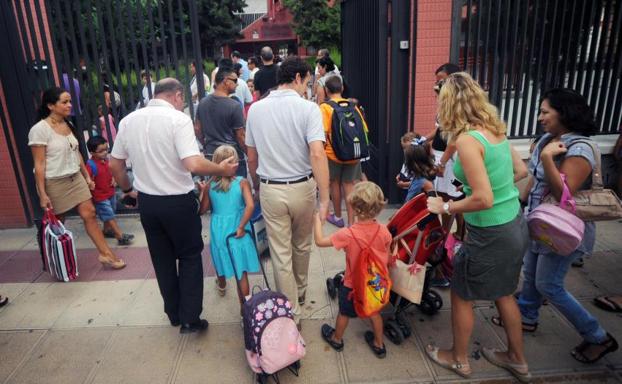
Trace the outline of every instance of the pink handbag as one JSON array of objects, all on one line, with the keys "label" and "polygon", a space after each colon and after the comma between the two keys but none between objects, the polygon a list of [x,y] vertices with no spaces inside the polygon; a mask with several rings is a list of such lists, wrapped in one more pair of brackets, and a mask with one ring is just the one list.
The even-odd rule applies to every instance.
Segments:
[{"label": "pink handbag", "polygon": [[583,236],[585,225],[583,221],[575,215],[575,202],[570,193],[565,180],[565,175],[561,174],[564,187],[559,205],[548,203],[542,203],[527,215],[528,226],[531,238],[541,244],[546,246],[556,253],[565,256],[572,254],[578,247],[581,243]]}]

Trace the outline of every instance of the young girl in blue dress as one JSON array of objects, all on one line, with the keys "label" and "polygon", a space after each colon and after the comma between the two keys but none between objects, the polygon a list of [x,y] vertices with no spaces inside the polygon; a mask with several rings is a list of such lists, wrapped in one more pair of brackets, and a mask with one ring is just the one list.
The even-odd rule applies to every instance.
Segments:
[{"label": "young girl in blue dress", "polygon": [[[250,230],[249,222],[254,209],[254,204],[250,184],[245,178],[236,176],[232,177],[211,177],[207,183],[203,182],[199,184],[200,196],[200,215],[211,209],[210,228],[210,248],[212,260],[218,277],[216,281],[216,288],[221,296],[224,296],[226,289],[226,280],[235,274],[227,248],[226,237],[234,232],[236,237],[230,240],[231,251],[237,274],[236,278],[239,282],[238,295],[241,303],[244,297],[249,295],[249,286],[247,273],[259,272],[259,262],[254,242],[249,234]],[[215,150],[212,161],[219,162],[233,156],[237,159],[237,151],[229,145],[222,145]]]}]

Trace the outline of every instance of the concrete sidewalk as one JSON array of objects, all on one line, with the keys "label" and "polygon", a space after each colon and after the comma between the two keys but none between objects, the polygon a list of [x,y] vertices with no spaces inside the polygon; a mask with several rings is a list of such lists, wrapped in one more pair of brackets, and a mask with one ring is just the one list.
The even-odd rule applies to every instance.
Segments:
[{"label": "concrete sidewalk", "polygon": [[[96,259],[96,253],[80,222],[72,218],[67,225],[76,235],[80,258],[80,278],[72,283],[54,282],[42,269],[33,229],[0,231],[0,294],[10,297],[11,303],[0,310],[0,383],[254,383],[245,359],[237,298],[232,280],[224,299],[214,289],[214,271],[207,252],[204,253],[206,282],[203,315],[211,322],[207,334],[180,335],[179,330],[168,325],[139,220],[134,215],[119,219],[122,230],[136,234],[135,245],[115,249],[129,266],[121,271],[103,270]],[[407,314],[414,328],[414,335],[398,346],[387,341],[387,359],[381,360],[374,357],[362,337],[368,325],[360,320],[352,321],[346,333],[344,352],[337,353],[322,341],[319,328],[324,321],[332,325],[338,309],[336,301],[329,300],[324,281],[345,267],[344,255],[333,250],[314,248],[311,260],[309,290],[305,307],[302,333],[307,345],[307,356],[303,359],[300,378],[286,372],[280,374],[281,383],[444,383],[465,381],[448,371],[431,364],[423,353],[424,346],[433,341],[444,347],[451,344],[449,291],[440,289],[445,304],[439,314],[428,317],[414,308]],[[544,306],[538,331],[524,336],[527,359],[537,382],[622,383],[622,350],[611,354],[594,365],[588,366],[575,361],[568,352],[582,339],[552,306]],[[598,223],[598,240],[594,254],[581,269],[572,269],[567,278],[567,286],[603,324],[605,328],[622,342],[622,315],[605,312],[593,306],[590,301],[596,294],[622,294],[620,279],[622,272],[622,222]],[[476,321],[472,344],[473,382],[501,383],[514,381],[510,375],[481,358],[478,352],[480,345],[504,348],[504,332],[487,321],[496,311],[490,302],[477,302]],[[205,243],[209,242],[207,220],[204,225]],[[253,283],[261,284],[260,275],[250,277]],[[336,230],[329,224],[325,224],[325,232]],[[393,211],[387,210],[382,214],[385,220]],[[268,262],[268,277],[273,275]]]}]

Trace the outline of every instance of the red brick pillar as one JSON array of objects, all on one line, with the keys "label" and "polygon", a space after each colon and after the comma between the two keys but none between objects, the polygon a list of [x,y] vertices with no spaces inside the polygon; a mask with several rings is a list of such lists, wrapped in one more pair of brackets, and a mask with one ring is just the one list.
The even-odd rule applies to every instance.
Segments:
[{"label": "red brick pillar", "polygon": [[[26,209],[22,203],[19,192],[18,179],[9,151],[9,146],[15,148],[13,135],[6,137],[5,132],[13,133],[13,128],[10,124],[10,119],[7,119],[9,127],[3,127],[3,119],[0,119],[0,223],[0,229],[22,227],[28,226],[27,218],[25,213]],[[4,90],[0,79],[0,103],[1,113],[8,117]]]},{"label": "red brick pillar", "polygon": [[434,71],[441,65],[449,61],[451,36],[452,0],[418,0],[417,5],[416,63],[415,70],[414,129],[419,134],[428,134],[434,127],[436,111],[436,99],[433,89],[435,81]]}]

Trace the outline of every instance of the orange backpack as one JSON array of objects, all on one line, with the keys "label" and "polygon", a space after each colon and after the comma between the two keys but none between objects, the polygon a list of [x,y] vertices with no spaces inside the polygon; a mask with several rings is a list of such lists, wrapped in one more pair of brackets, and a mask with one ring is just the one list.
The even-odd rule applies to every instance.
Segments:
[{"label": "orange backpack", "polygon": [[355,311],[359,317],[364,318],[377,314],[388,303],[392,284],[387,267],[371,250],[371,245],[377,236],[380,230],[380,224],[375,234],[371,239],[366,247],[363,247],[350,228],[350,231],[352,236],[361,250],[357,263],[354,267],[352,279],[353,285],[351,293]]}]

